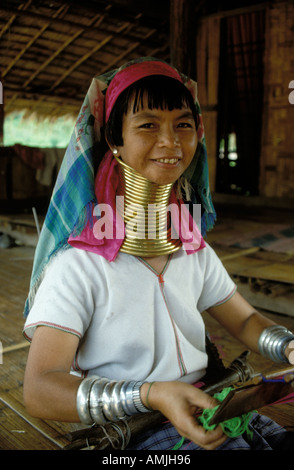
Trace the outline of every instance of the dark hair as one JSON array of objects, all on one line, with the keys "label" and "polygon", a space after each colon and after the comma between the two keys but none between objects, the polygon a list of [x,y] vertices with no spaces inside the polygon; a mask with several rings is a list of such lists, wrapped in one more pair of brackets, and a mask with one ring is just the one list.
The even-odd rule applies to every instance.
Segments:
[{"label": "dark hair", "polygon": [[130,100],[134,97],[133,112],[137,112],[143,105],[143,98],[146,91],[148,98],[148,109],[166,109],[171,110],[176,109],[180,109],[185,105],[191,108],[197,129],[198,125],[198,116],[192,95],[186,87],[179,81],[170,77],[162,76],[159,75],[146,77],[136,82],[121,93],[118,98],[110,114],[105,131],[106,137],[110,145],[115,146],[123,146],[122,127],[123,116],[128,113]]}]

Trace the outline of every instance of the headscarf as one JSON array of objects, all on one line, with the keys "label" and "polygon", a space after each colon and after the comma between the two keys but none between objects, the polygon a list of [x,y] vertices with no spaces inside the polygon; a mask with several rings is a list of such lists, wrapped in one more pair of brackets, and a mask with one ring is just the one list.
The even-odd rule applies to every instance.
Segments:
[{"label": "headscarf", "polygon": [[[70,248],[68,241],[70,237],[76,237],[85,230],[93,227],[93,207],[98,204],[97,195],[102,192],[102,186],[97,189],[97,179],[105,185],[105,191],[109,190],[106,177],[114,163],[107,151],[103,137],[103,128],[116,99],[123,90],[140,78],[151,75],[166,75],[181,81],[189,90],[193,97],[199,117],[198,136],[198,143],[195,155],[190,165],[184,174],[190,182],[194,190],[193,203],[201,204],[203,214],[201,220],[201,230],[203,235],[213,227],[216,216],[212,202],[209,186],[207,156],[203,124],[200,108],[197,97],[197,84],[193,81],[164,62],[153,58],[143,58],[126,64],[120,68],[93,79],[87,93],[80,111],[58,175],[36,249],[31,279],[29,296],[26,302],[24,315],[27,316],[32,305],[35,294],[45,274],[45,269],[54,255],[60,251]],[[95,192],[95,175],[98,165],[99,169],[97,176]],[[115,173],[111,172],[112,177],[115,178]]]}]

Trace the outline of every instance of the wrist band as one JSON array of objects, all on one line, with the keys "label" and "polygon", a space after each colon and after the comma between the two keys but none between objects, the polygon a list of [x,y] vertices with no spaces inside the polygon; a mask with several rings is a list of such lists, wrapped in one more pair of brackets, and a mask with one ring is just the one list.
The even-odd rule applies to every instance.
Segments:
[{"label": "wrist band", "polygon": [[143,405],[140,394],[140,389],[144,382],[138,381],[122,381],[118,382],[103,378],[94,376],[84,379],[81,383],[78,389],[77,396],[77,409],[80,420],[83,424],[90,425],[94,423],[103,425],[109,422],[113,422],[141,412],[149,412],[150,410]]},{"label": "wrist band", "polygon": [[155,382],[151,382],[149,385],[148,390],[146,396],[146,403],[147,407],[150,411],[154,411],[153,410],[149,403],[149,395],[151,388],[154,383]]},{"label": "wrist band", "polygon": [[120,398],[124,409],[126,414],[130,416],[137,413],[137,410],[133,402],[133,388],[136,382],[132,381],[130,382],[125,382],[122,387],[121,389]]},{"label": "wrist band", "polygon": [[133,398],[134,404],[136,408],[139,412],[146,412],[150,411],[149,409],[144,406],[142,402],[140,393],[140,389],[143,384],[143,382],[136,382],[136,383],[133,390]]},{"label": "wrist band", "polygon": [[258,348],[260,352],[263,356],[268,358],[275,362],[289,362],[285,355],[285,351],[290,341],[294,339],[293,333],[283,326],[279,325],[271,325],[261,332],[258,342]]}]

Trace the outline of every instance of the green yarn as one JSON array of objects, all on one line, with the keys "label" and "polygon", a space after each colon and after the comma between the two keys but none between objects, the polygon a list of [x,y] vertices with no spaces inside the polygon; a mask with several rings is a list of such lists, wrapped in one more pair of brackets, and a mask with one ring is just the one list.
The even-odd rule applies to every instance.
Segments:
[{"label": "green yarn", "polygon": [[[252,439],[253,433],[249,430],[248,425],[250,421],[253,412],[249,412],[240,416],[230,419],[220,423],[224,433],[228,436],[232,438],[237,437],[241,435],[246,431],[247,436]],[[204,409],[201,416],[197,419],[201,423],[205,430],[213,430],[218,425],[210,425],[209,423],[216,411],[220,405],[218,405],[212,409]],[[218,393],[214,394],[214,398],[221,402],[225,399],[232,389],[231,387],[227,387]]]},{"label": "green yarn", "polygon": [[183,436],[181,439],[171,450],[176,450],[180,449],[184,442],[185,438]]},{"label": "green yarn", "polygon": [[[237,417],[232,418],[221,423],[220,425],[224,433],[229,437],[234,438],[239,436],[246,432],[248,438],[253,439],[253,433],[248,427],[252,414],[255,412],[253,411]],[[217,425],[210,425],[209,423],[216,411],[220,405],[218,405],[211,409],[204,409],[201,416],[196,419],[201,423],[205,430],[211,430],[215,429]],[[227,387],[220,392],[213,395],[218,401],[222,402],[227,396],[233,388],[231,387]],[[175,444],[175,446],[170,450],[179,450],[183,444],[185,439],[186,438],[182,437],[179,442]]]}]

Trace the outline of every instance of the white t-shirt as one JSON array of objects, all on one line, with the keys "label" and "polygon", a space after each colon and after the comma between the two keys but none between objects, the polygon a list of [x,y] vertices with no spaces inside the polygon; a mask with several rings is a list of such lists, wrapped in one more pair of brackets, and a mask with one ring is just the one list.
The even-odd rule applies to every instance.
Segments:
[{"label": "white t-shirt", "polygon": [[36,296],[34,304],[26,321],[24,331],[25,336],[31,341],[35,329],[39,325],[45,325],[59,329],[78,336],[80,341],[71,372],[82,376],[94,374],[116,380],[182,380],[192,383],[200,379],[204,375],[207,364],[207,355],[205,351],[205,328],[201,314],[206,309],[226,301],[234,294],[236,287],[211,247],[207,244],[205,248],[194,254],[189,255],[182,249],[171,255],[161,277],[141,259],[121,252],[114,262],[109,262],[99,255],[78,249],[71,248],[57,255],[50,264]]}]

